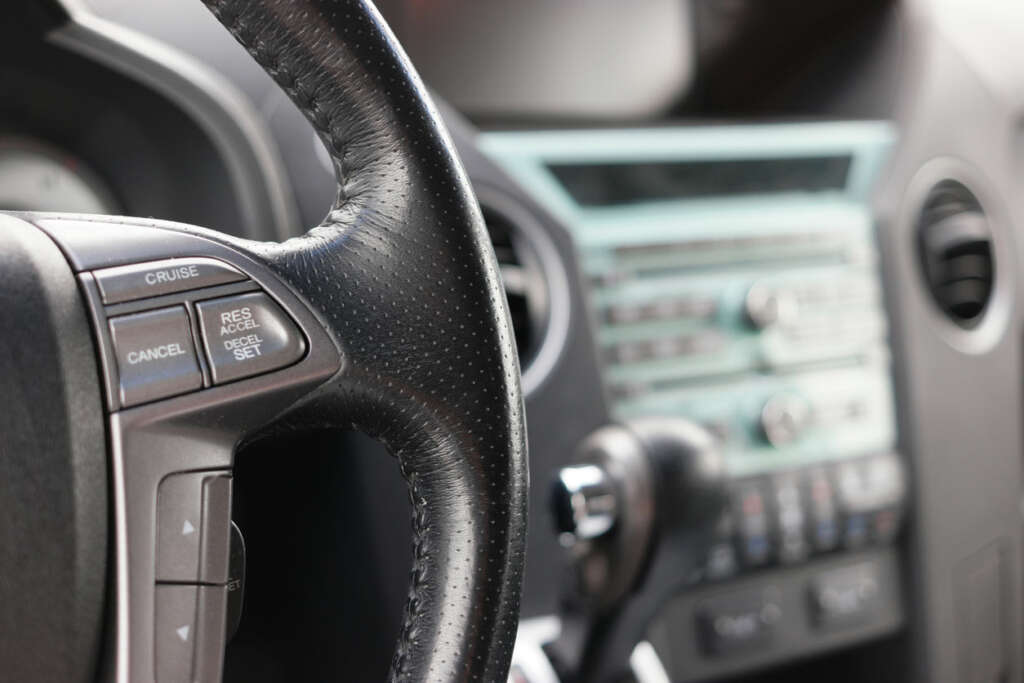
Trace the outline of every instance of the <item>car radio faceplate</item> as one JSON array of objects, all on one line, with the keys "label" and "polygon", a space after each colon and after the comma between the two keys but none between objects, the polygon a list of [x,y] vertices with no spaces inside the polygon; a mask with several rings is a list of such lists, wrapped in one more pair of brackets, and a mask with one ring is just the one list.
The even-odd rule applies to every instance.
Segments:
[{"label": "car radio faceplate", "polygon": [[727,452],[730,472],[741,477],[893,450],[895,425],[886,318],[883,303],[874,230],[866,196],[895,137],[886,123],[824,123],[748,127],[740,126],[541,133],[490,133],[481,145],[522,185],[564,221],[575,241],[589,289],[592,319],[603,364],[602,372],[612,414],[620,419],[663,414],[692,418],[719,436]]},{"label": "car radio faceplate", "polygon": [[[610,418],[622,422],[650,416],[684,417],[715,434],[726,457],[732,504],[719,525],[710,551],[678,600],[692,602],[715,590],[730,596],[746,584],[781,595],[802,595],[819,577],[817,571],[841,569],[873,552],[892,554],[889,544],[900,529],[908,488],[904,463],[897,451],[896,413],[886,315],[874,221],[867,201],[895,138],[894,128],[885,122],[859,122],[535,132],[492,132],[481,135],[480,147],[567,227],[578,255]],[[895,628],[902,616],[895,570],[877,573],[886,606],[857,627],[838,626],[841,636],[814,626],[816,616],[799,604],[786,608],[785,628],[801,635],[755,648],[766,661]],[[699,627],[700,610],[687,602],[670,621],[672,634]],[[692,657],[707,659],[706,673],[731,670],[733,657],[713,648]]]}]

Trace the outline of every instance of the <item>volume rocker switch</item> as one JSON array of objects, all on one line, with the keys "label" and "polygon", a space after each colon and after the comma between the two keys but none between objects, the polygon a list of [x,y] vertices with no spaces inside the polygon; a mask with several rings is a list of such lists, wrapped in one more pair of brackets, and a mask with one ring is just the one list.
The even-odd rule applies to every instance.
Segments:
[{"label": "volume rocker switch", "polygon": [[228,578],[228,569],[230,538],[231,480],[225,473],[177,473],[160,482],[157,494],[157,520],[156,581],[180,582],[225,583]]},{"label": "volume rocker switch", "polygon": [[191,683],[195,655],[196,629],[198,598],[198,587],[193,585],[168,585],[156,587],[155,600],[155,675],[157,683]]},{"label": "volume rocker switch", "polygon": [[252,293],[201,302],[197,306],[204,343],[211,368],[214,383],[219,384],[271,371],[294,363],[302,357],[306,349],[305,340],[293,321],[270,297],[263,293]]}]

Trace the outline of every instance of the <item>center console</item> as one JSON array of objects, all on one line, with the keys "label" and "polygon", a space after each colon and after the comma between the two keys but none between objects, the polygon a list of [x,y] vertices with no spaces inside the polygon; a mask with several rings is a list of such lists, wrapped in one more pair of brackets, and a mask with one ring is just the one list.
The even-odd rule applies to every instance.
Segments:
[{"label": "center console", "polygon": [[886,122],[673,128],[626,131],[498,132],[481,135],[481,147],[536,200],[565,224],[573,239],[589,299],[589,314],[611,417],[618,422],[663,415],[695,422],[714,436],[727,466],[729,501],[705,556],[684,579],[685,586],[649,626],[647,638],[672,680],[698,680],[861,641],[895,631],[904,620],[898,558],[891,542],[899,532],[908,489],[905,465],[896,448],[896,423],[889,343],[874,225],[867,201],[895,136]]}]

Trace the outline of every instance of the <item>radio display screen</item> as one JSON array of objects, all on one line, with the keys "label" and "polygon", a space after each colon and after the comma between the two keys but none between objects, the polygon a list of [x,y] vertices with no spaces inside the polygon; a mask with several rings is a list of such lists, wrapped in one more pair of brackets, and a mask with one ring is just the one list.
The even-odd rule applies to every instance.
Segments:
[{"label": "radio display screen", "polygon": [[603,207],[644,202],[737,196],[843,191],[846,187],[851,161],[850,155],[785,158],[763,158],[641,162],[581,163],[554,163],[546,166],[577,203],[585,207]]}]

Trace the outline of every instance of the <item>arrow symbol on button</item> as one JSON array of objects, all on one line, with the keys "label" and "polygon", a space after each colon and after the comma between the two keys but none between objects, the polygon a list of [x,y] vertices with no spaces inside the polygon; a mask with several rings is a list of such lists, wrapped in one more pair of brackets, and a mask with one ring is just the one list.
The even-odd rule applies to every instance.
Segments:
[{"label": "arrow symbol on button", "polygon": [[182,529],[182,535],[188,535],[194,532],[195,530],[194,526],[187,520],[185,520]]},{"label": "arrow symbol on button", "polygon": [[185,624],[184,626],[177,628],[176,632],[178,636],[183,642],[187,642],[189,636],[190,626]]}]

